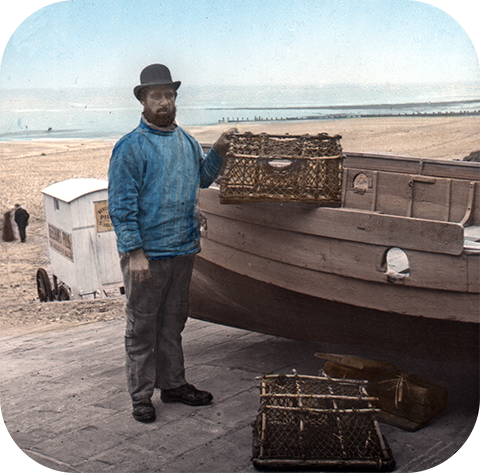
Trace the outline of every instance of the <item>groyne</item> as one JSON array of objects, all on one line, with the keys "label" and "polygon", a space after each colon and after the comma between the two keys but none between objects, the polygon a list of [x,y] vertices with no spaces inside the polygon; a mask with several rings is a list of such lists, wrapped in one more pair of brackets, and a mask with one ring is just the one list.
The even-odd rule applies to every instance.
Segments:
[{"label": "groyne", "polygon": [[480,115],[480,110],[475,110],[473,111],[460,111],[438,112],[395,113],[352,114],[344,113],[334,114],[312,115],[298,116],[270,117],[254,116],[253,118],[243,117],[223,117],[217,121],[220,123],[233,123],[269,121],[267,122],[286,121],[313,120],[330,120],[356,118],[371,118],[394,117],[434,117],[457,116],[475,116]]}]

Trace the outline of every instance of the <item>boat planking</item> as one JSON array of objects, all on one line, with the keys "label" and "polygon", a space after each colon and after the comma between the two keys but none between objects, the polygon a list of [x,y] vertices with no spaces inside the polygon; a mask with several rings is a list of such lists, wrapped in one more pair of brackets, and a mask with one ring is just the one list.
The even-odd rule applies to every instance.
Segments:
[{"label": "boat planking", "polygon": [[199,203],[204,223],[202,230],[202,252],[198,255],[192,281],[191,312],[193,317],[255,331],[309,341],[327,341],[331,343],[367,344],[374,340],[385,346],[402,348],[407,340],[412,344],[421,344],[425,337],[435,335],[439,346],[457,331],[458,351],[468,342],[478,347],[478,326],[480,311],[480,167],[479,163],[424,159],[400,156],[359,153],[343,153],[341,207],[328,207],[291,203],[256,203],[221,205],[218,186],[201,190]]}]

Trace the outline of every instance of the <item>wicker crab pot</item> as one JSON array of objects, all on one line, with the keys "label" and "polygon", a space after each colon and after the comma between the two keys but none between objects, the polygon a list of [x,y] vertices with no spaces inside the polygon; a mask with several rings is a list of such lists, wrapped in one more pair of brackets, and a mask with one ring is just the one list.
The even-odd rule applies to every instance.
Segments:
[{"label": "wicker crab pot", "polygon": [[259,413],[254,424],[253,437],[253,464],[258,470],[363,471],[392,471],[396,465],[386,440],[382,435],[375,417],[376,409],[371,405],[376,399],[369,396],[362,381],[343,380],[324,377],[302,376],[296,374],[290,375],[270,375],[262,377],[260,386],[261,394],[261,404]]},{"label": "wicker crab pot", "polygon": [[226,204],[257,202],[296,202],[335,206],[340,205],[342,174],[342,152],[339,134],[333,137],[326,134],[296,136],[292,135],[253,134],[248,132],[243,134],[233,134],[227,156],[228,160],[220,184],[220,202]]}]

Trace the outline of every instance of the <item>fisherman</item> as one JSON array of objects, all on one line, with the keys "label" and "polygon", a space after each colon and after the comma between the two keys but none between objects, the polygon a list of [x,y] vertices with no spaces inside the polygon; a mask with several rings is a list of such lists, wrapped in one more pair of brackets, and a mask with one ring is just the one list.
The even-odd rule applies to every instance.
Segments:
[{"label": "fisherman", "polygon": [[17,225],[19,232],[20,240],[23,244],[26,240],[26,227],[28,226],[29,218],[29,213],[18,204],[15,205],[14,219]]},{"label": "fisherman", "polygon": [[126,294],[126,332],[125,336],[127,383],[133,406],[133,417],[139,422],[154,422],[155,410],[151,400],[155,388],[161,389],[161,399],[164,403],[179,402],[194,406],[206,405],[214,399],[210,392],[199,390],[186,382],[181,334],[187,321],[189,289],[195,255],[200,251],[199,213],[196,204],[198,187],[207,187],[213,182],[222,166],[229,144],[228,134],[224,133],[205,156],[199,143],[175,122],[177,90],[182,82],[172,80],[170,70],[162,64],[151,64],[140,73],[140,84],[134,88],[134,94],[143,106],[143,112],[139,126],[119,140],[113,149],[108,172],[109,187],[108,192],[109,211],[116,235]]}]

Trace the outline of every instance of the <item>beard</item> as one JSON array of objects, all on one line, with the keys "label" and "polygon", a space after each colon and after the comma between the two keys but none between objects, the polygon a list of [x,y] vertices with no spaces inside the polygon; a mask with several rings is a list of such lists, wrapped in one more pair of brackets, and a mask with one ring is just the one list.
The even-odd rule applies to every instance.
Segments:
[{"label": "beard", "polygon": [[163,110],[154,111],[150,109],[144,109],[144,116],[147,121],[158,127],[162,128],[171,126],[174,122],[176,115],[176,107],[174,104],[173,106]]}]

